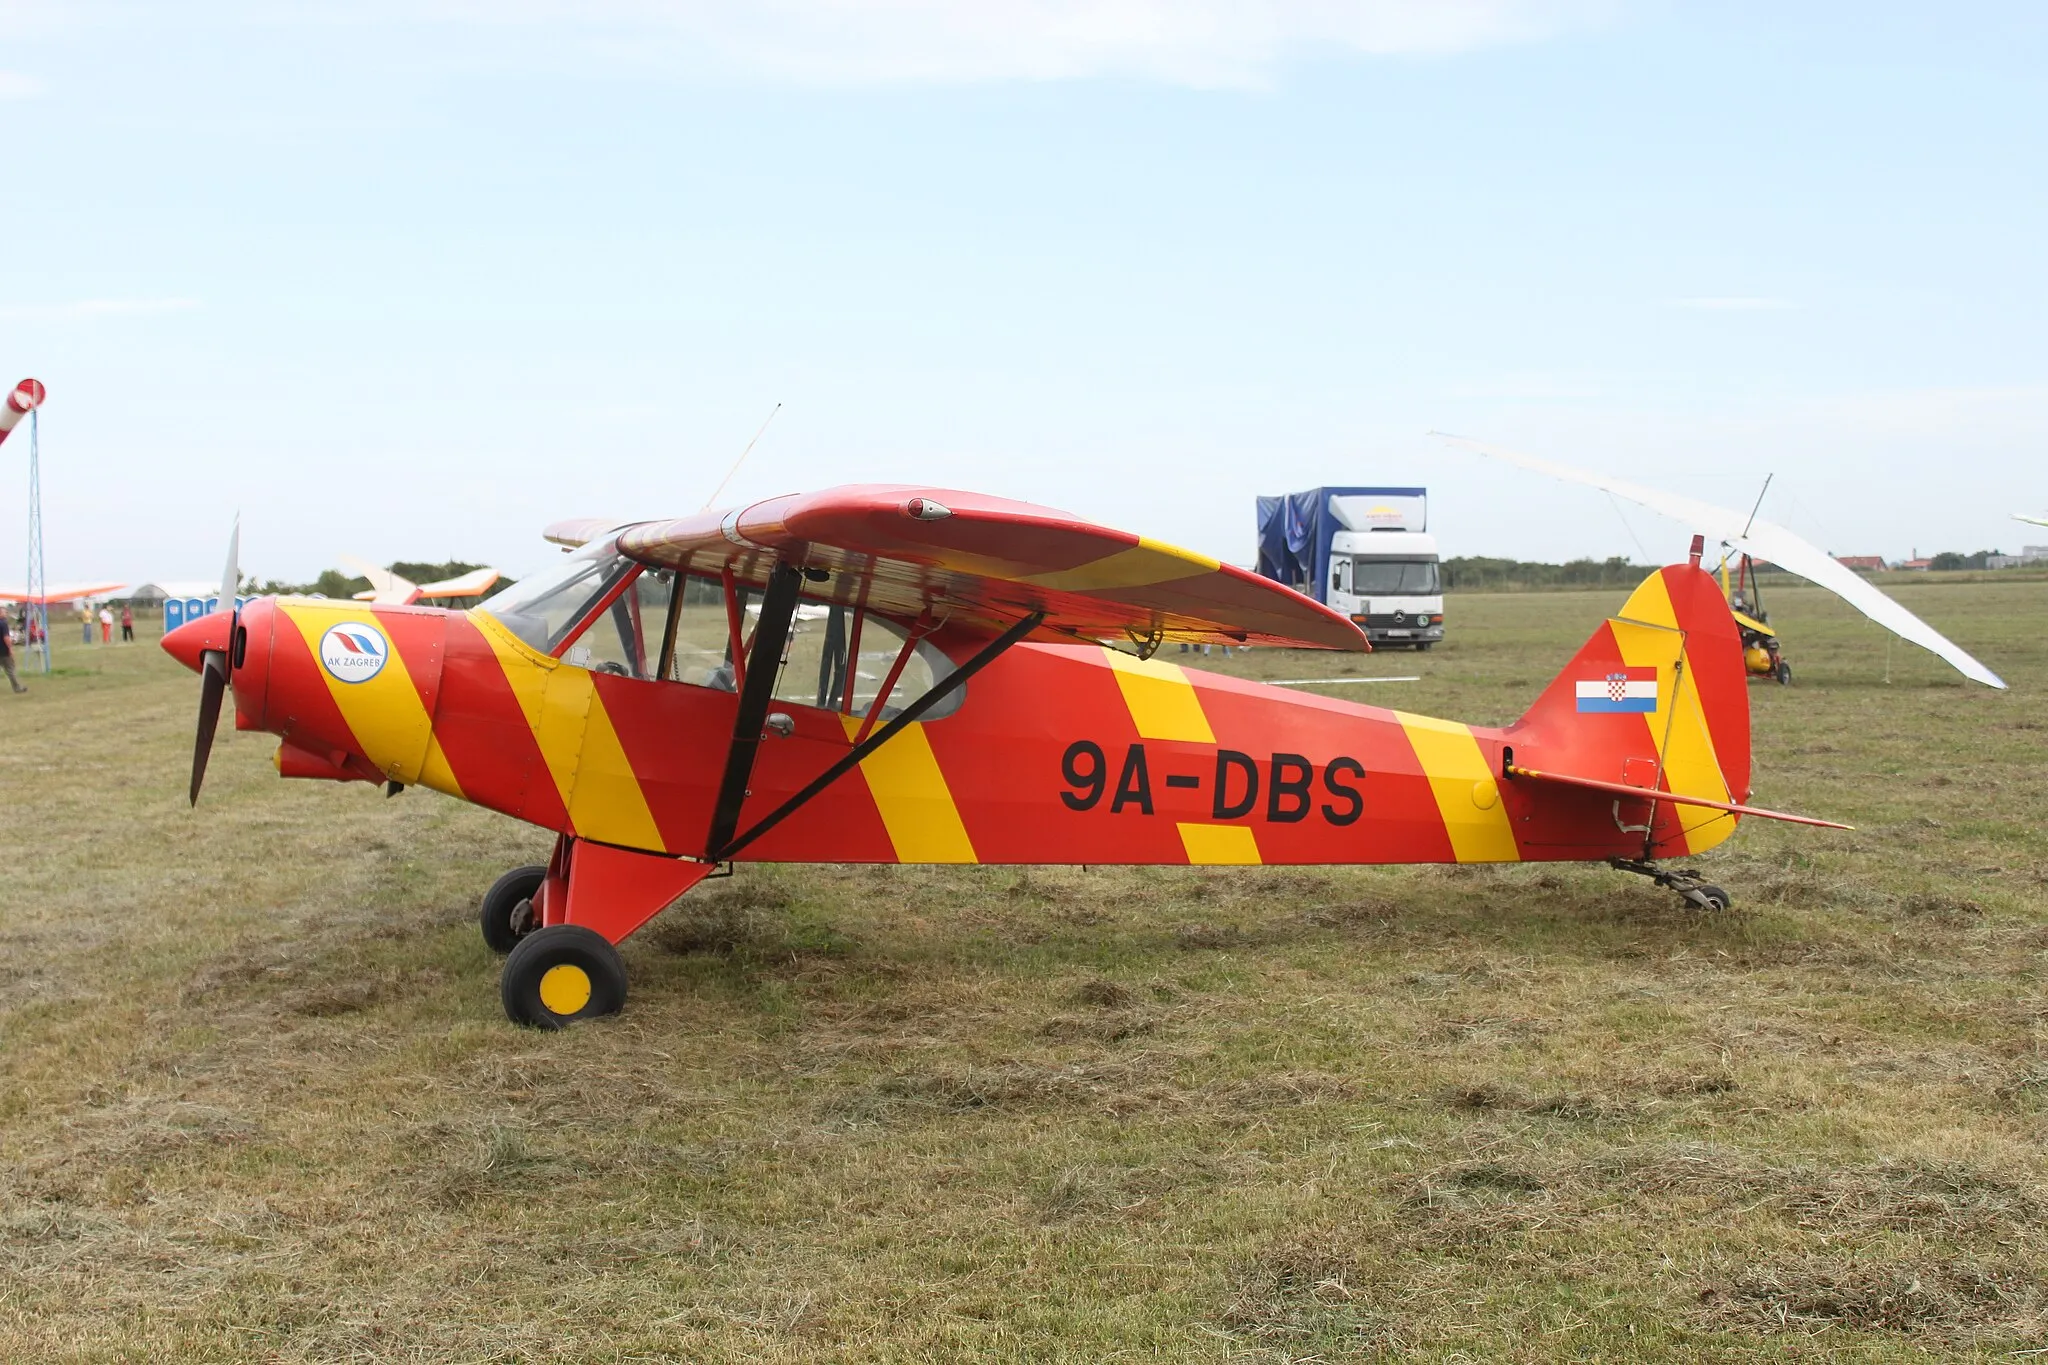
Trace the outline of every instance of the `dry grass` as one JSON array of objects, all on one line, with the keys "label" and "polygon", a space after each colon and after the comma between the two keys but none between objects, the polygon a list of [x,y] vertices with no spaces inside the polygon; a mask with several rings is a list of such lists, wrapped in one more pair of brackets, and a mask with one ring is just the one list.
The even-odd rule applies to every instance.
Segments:
[{"label": "dry grass", "polygon": [[[260,738],[219,751],[201,811],[182,808],[194,682],[153,649],[67,651],[64,674],[5,704],[0,783],[11,838],[0,939],[0,1358],[31,1360],[1104,1360],[2001,1358],[2048,1343],[2047,1010],[2039,990],[2048,926],[2040,583],[1917,586],[1909,603],[1985,654],[2016,686],[2006,696],[1962,687],[1938,666],[1884,638],[1814,593],[1775,596],[1801,682],[1755,692],[1762,802],[1853,819],[1854,835],[1752,826],[1705,861],[1739,905],[1707,918],[1602,869],[754,869],[703,887],[627,947],[634,999],[621,1019],[542,1038],[504,1025],[471,909],[496,872],[545,851],[537,834],[431,795],[276,781]],[[1613,601],[1582,593],[1457,599],[1452,645],[1363,666],[1430,680],[1372,700],[1486,721],[1515,715]],[[1255,653],[1227,666],[1273,677],[1358,663]]]}]

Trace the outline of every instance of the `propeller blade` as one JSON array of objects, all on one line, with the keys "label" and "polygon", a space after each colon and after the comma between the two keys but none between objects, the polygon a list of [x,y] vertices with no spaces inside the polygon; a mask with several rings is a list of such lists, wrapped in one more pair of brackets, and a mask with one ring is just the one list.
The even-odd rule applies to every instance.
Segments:
[{"label": "propeller blade", "polygon": [[219,608],[232,614],[236,609],[236,599],[240,579],[238,562],[239,556],[239,513],[233,524],[227,558],[224,569]]},{"label": "propeller blade", "polygon": [[[239,511],[233,523],[220,596],[220,610],[229,613],[231,623],[238,621],[239,610],[237,601],[240,578],[239,569]],[[198,774],[203,771],[203,761],[195,764],[195,778],[193,790],[193,800],[196,805]],[[224,659],[221,665],[221,674],[224,681],[227,675],[227,666]],[[231,725],[225,738],[231,743],[233,739],[233,728]],[[220,704],[216,697],[213,706],[216,719]],[[233,624],[230,625],[229,640],[233,640]],[[210,721],[207,726],[210,740],[212,726]]]},{"label": "propeller blade", "polygon": [[202,688],[188,801],[195,806],[204,777],[213,744],[228,680],[227,656],[223,651],[209,650],[202,655]]}]

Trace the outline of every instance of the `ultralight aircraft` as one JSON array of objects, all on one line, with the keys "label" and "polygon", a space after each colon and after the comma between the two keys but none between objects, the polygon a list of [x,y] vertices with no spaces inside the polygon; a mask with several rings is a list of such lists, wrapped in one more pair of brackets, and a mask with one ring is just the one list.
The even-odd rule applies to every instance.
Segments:
[{"label": "ultralight aircraft", "polygon": [[1720,844],[1744,815],[1830,825],[1750,806],[1750,721],[1740,634],[1695,538],[1689,561],[1654,571],[1514,725],[1480,728],[1186,669],[1151,656],[1167,641],[1367,651],[1354,623],[1288,588],[1215,560],[1041,507],[956,490],[853,485],[670,521],[558,523],[545,533],[571,557],[466,611],[265,597],[181,626],[163,646],[203,678],[190,796],[196,804],[225,690],[233,690],[236,728],[277,733],[281,775],[431,788],[555,831],[549,862],[508,871],[482,899],[482,936],[506,957],[500,993],[511,1020],[547,1028],[621,1009],[628,983],[615,946],[688,889],[739,862],[1099,864],[1359,864],[1595,861],[1652,878],[1700,908],[1725,908],[1730,898],[1691,869],[1664,865]]}]

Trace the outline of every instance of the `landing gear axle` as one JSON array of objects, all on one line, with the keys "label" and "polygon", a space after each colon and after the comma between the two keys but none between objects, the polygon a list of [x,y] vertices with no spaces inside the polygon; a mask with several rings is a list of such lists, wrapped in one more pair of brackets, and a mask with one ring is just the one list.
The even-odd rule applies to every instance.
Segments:
[{"label": "landing gear axle", "polygon": [[1732,899],[1724,889],[1705,881],[1696,869],[1665,869],[1646,861],[1611,857],[1608,864],[1616,870],[1647,877],[1658,885],[1674,891],[1689,905],[1710,912],[1725,911],[1731,907]]}]

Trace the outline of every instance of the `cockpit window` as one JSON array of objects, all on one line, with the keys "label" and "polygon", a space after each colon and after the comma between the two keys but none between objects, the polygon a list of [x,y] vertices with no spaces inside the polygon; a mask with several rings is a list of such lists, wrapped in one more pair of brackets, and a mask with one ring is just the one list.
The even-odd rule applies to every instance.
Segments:
[{"label": "cockpit window", "polygon": [[579,554],[550,574],[534,574],[486,600],[479,609],[487,612],[527,644],[545,653],[554,653],[584,617],[637,564],[605,548]]},{"label": "cockpit window", "polygon": [[[722,583],[650,567],[585,626],[584,621],[637,564],[603,546],[585,550],[549,574],[534,574],[485,601],[480,607],[538,651],[560,654],[564,664],[649,681],[659,676],[674,594],[674,645],[666,680],[735,691],[730,628]],[[865,716],[901,652],[909,631],[892,620],[863,614],[856,632],[854,610],[841,604],[801,601],[776,677],[776,701]],[[954,670],[954,663],[931,641],[920,641],[889,692],[878,719],[896,716]],[[761,590],[741,588],[742,638],[750,642],[759,621]],[[954,713],[964,701],[964,687],[946,697],[922,717],[932,721]]]}]

